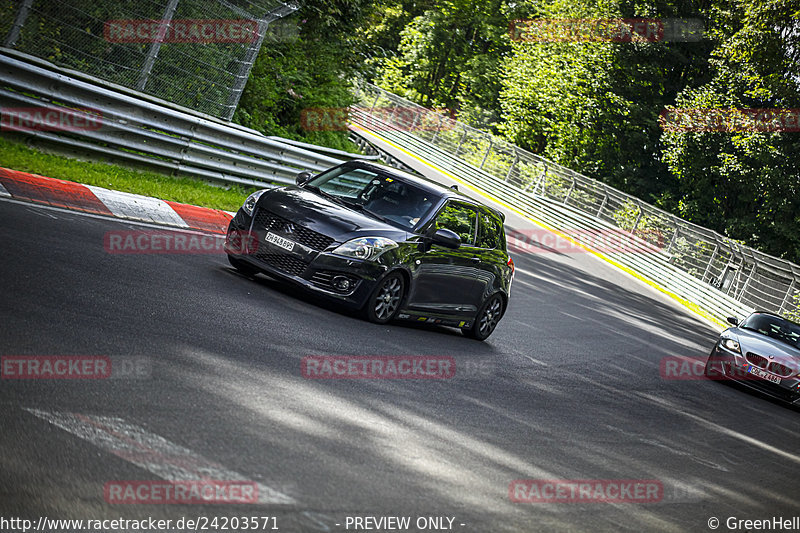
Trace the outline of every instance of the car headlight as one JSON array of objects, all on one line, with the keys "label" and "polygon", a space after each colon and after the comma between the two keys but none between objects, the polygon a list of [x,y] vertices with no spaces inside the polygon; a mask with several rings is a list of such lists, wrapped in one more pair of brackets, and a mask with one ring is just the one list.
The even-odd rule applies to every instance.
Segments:
[{"label": "car headlight", "polygon": [[723,338],[722,341],[722,345],[729,350],[741,354],[741,351],[739,342],[733,339],[729,338]]},{"label": "car headlight", "polygon": [[263,193],[267,191],[264,190],[260,190],[250,194],[243,204],[242,209],[250,216],[252,216],[254,208],[258,200]]},{"label": "car headlight", "polygon": [[333,251],[334,254],[365,260],[373,260],[378,258],[381,254],[398,246],[396,242],[390,239],[382,237],[361,237],[345,242]]}]

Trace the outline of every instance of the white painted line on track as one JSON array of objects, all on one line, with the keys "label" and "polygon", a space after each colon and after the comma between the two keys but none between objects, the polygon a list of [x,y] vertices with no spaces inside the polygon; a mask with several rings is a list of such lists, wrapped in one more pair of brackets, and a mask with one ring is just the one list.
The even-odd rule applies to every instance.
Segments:
[{"label": "white painted line on track", "polygon": [[11,197],[11,195],[4,186],[0,182],[0,197]]},{"label": "white painted line on track", "polygon": [[114,191],[90,185],[86,185],[105,206],[116,216],[126,218],[131,218],[153,222],[174,225],[182,227],[188,227],[188,225],[167,203],[162,200],[124,192]]},{"label": "white painted line on track", "polygon": [[[48,411],[29,408],[24,409],[30,413],[74,435],[86,440],[112,454],[136,465],[168,481],[203,481],[211,480],[234,481],[251,481],[241,474],[230,470],[160,436],[149,432],[120,418]],[[295,504],[295,500],[290,496],[257,482],[259,503],[272,504]]]}]

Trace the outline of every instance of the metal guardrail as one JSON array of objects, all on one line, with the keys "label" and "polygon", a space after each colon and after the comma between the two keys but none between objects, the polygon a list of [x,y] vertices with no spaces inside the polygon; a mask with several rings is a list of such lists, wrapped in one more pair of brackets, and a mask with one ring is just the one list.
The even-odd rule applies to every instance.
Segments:
[{"label": "metal guardrail", "polygon": [[293,183],[297,173],[304,170],[315,172],[323,170],[359,155],[262,135],[255,131],[170,105],[130,91],[125,93],[107,88],[102,81],[83,76],[82,79],[58,72],[56,68],[23,60],[20,56],[0,53],[0,107],[11,108],[47,106],[65,111],[87,109],[98,116],[100,127],[68,131],[43,131],[50,128],[29,128],[19,133],[61,151],[153,170],[167,174],[259,187]]},{"label": "metal guardrail", "polygon": [[797,316],[798,308],[795,295],[800,288],[800,266],[765,254],[710,230],[686,221],[611,187],[526,151],[500,138],[439,114],[370,84],[361,84],[358,89],[360,101],[350,114],[353,123],[370,130],[529,215],[557,229],[570,231],[625,230],[661,250],[656,253],[603,253],[608,257],[700,308],[721,322],[732,314],[740,317],[756,309]]}]

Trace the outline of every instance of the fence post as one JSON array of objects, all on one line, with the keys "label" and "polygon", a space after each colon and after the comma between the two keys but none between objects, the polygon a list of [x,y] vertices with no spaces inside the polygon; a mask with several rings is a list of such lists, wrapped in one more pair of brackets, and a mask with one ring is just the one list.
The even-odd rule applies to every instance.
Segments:
[{"label": "fence post", "polygon": [[793,295],[795,283],[797,279],[793,278],[790,284],[786,294],[779,309],[778,313],[782,315],[784,314],[784,310],[787,308],[787,304],[789,300]]},{"label": "fence post", "polygon": [[32,4],[33,0],[24,0],[20,6],[14,21],[5,40],[4,45],[7,48],[14,48],[19,37],[22,29],[28,17]]},{"label": "fence post", "polygon": [[467,135],[467,132],[466,127],[455,152],[455,156],[458,156],[463,143]]},{"label": "fence post", "polygon": [[487,136],[489,141],[489,144],[479,167],[481,169],[483,169],[484,165],[489,154],[493,146],[493,140],[491,136]]},{"label": "fence post", "polygon": [[604,195],[603,200],[595,216],[599,218],[609,198],[607,187],[603,184],[604,191]]},{"label": "fence post", "polygon": [[571,194],[574,189],[576,181],[574,176],[571,177],[572,180],[571,185],[564,198],[562,204],[566,205]]},{"label": "fence post", "polygon": [[643,209],[640,203],[639,201],[635,202],[639,212],[635,222],[631,230],[630,230],[632,233],[636,231],[643,215]]},{"label": "fence post", "polygon": [[179,0],[169,0],[161,20],[159,21],[160,27],[158,34],[158,38],[150,44],[141,72],[136,84],[136,89],[140,91],[144,91],[164,38],[164,33],[171,24]]},{"label": "fence post", "polygon": [[443,115],[439,113],[436,113],[438,120],[437,127],[432,138],[430,142],[435,145],[435,143],[440,132],[442,124],[443,119]]},{"label": "fence post", "polygon": [[380,96],[380,92],[376,92],[376,94],[372,104],[370,107],[370,109],[369,114],[372,115],[374,111],[375,106]]},{"label": "fence post", "polygon": [[514,168],[519,160],[519,155],[518,155],[515,150],[515,155],[511,165],[510,165],[505,177],[504,181],[508,182],[510,178]]},{"label": "fence post", "polygon": [[707,265],[702,278],[702,281],[706,282],[706,278],[710,270],[711,266],[717,255],[719,249],[719,245],[715,243],[715,247],[711,257]]},{"label": "fence post", "polygon": [[[250,72],[264,41],[269,24],[276,20],[288,15],[297,10],[297,7],[289,4],[279,4],[278,6],[267,13],[262,18],[258,20],[258,34],[257,38],[251,41],[244,58],[241,63],[240,67],[229,96],[228,102],[228,106],[229,111],[226,116],[227,120],[231,120],[236,109],[246,84]],[[237,8],[236,11],[245,18],[250,18],[246,11]]]},{"label": "fence post", "polygon": [[546,177],[547,171],[547,165],[548,164],[544,163],[542,172],[539,177],[532,191],[533,194],[537,194],[537,190],[541,184],[542,193],[541,191],[540,195],[544,196],[544,182]]},{"label": "fence post", "polygon": [[736,299],[744,303],[743,299],[749,287],[749,285],[753,277],[757,267],[757,264],[754,257],[753,259],[753,265],[743,286],[737,298]]}]

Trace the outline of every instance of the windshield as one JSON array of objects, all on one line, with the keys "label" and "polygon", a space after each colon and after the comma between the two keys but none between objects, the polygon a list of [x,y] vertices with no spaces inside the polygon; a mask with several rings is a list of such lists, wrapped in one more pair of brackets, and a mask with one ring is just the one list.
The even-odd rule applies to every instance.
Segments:
[{"label": "windshield", "polygon": [[800,348],[800,326],[782,318],[776,316],[757,313],[753,313],[739,328],[755,331],[790,345],[796,348]]},{"label": "windshield", "polygon": [[356,210],[364,212],[376,218],[393,224],[405,230],[412,230],[419,222],[434,206],[436,198],[428,192],[412,184],[392,176],[361,168],[339,167],[322,174],[310,181],[305,187],[319,191],[325,195],[331,197]]}]

